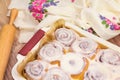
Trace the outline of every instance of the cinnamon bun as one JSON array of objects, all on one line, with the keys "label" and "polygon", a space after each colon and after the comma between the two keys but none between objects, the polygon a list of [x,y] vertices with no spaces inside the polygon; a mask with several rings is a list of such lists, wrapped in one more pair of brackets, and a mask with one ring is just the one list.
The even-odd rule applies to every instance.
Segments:
[{"label": "cinnamon bun", "polygon": [[80,74],[83,70],[86,64],[83,58],[78,55],[74,53],[66,53],[68,54],[64,55],[60,62],[60,66],[64,71],[70,73],[68,74],[73,75]]},{"label": "cinnamon bun", "polygon": [[112,65],[119,65],[120,67],[120,53],[116,51],[109,49],[103,49],[105,50],[101,50],[98,54],[96,59],[98,62],[107,64]]},{"label": "cinnamon bun", "polygon": [[120,75],[120,53],[111,49],[106,49],[99,51],[99,52],[96,58],[96,61],[107,66],[109,68],[110,68],[111,71],[113,71],[113,73],[119,73]]},{"label": "cinnamon bun", "polygon": [[28,63],[27,64],[25,67],[25,74],[28,80],[40,80],[41,78],[45,73],[45,69],[46,69],[48,64],[46,62],[38,60],[33,61]]},{"label": "cinnamon bun", "polygon": [[52,41],[54,42],[51,42],[43,46],[40,50],[38,54],[38,56],[44,60],[46,60],[50,62],[57,60],[59,60],[62,56],[64,54],[63,51],[63,47],[61,43],[57,41]]},{"label": "cinnamon bun", "polygon": [[56,40],[57,40],[66,46],[69,46],[75,41],[76,37],[76,33],[75,35],[74,31],[71,30],[66,28],[60,28],[55,31],[55,36]]},{"label": "cinnamon bun", "polygon": [[84,80],[111,80],[112,77],[111,74],[107,68],[96,63],[94,64],[93,62],[89,67],[87,71],[86,71],[84,76]]},{"label": "cinnamon bun", "polygon": [[43,80],[71,80],[70,76],[65,72],[61,69],[57,67],[52,67],[54,68],[49,69],[45,76],[44,75]]},{"label": "cinnamon bun", "polygon": [[98,47],[98,44],[94,41],[91,39],[83,37],[81,37],[75,41],[72,45],[71,48],[74,52],[79,53],[82,55],[89,57],[90,57],[93,58],[91,57],[95,58],[93,57],[97,51]]}]

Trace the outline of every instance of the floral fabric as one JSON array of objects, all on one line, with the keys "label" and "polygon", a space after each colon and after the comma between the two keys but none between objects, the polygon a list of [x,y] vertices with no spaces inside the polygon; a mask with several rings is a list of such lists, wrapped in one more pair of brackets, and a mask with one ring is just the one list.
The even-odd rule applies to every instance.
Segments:
[{"label": "floral fabric", "polygon": [[[63,19],[67,20],[66,21],[76,25],[84,30],[85,30],[91,33],[95,34],[100,37],[107,40],[114,37],[115,36],[119,34],[120,34],[120,0],[11,0],[11,2],[8,8],[11,9],[11,8],[15,8],[19,9],[19,14],[18,14],[19,16],[17,17],[15,23],[18,24],[16,22],[20,22],[18,27],[21,29],[29,30],[29,27],[26,25],[23,24],[31,24],[31,22],[35,23],[32,25],[32,29],[34,26],[35,31],[41,28],[42,27],[47,27],[49,26],[55,21],[62,18]],[[25,13],[25,15],[27,15],[29,13],[31,14],[31,18],[32,17],[39,23],[36,23],[35,21],[31,21],[34,20],[28,17],[28,19],[25,19],[24,13],[23,15],[20,14],[21,12]],[[22,20],[26,20],[26,21],[22,21]],[[26,27],[28,28],[23,28]],[[26,14],[25,12],[27,12]],[[30,28],[31,30],[31,27]]]}]

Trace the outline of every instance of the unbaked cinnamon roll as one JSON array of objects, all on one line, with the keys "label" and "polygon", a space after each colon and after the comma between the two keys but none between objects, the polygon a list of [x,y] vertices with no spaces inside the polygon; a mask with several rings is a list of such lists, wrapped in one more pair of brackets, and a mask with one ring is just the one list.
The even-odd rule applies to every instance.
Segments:
[{"label": "unbaked cinnamon roll", "polygon": [[78,55],[74,53],[66,53],[68,54],[64,55],[60,62],[60,67],[66,72],[67,72],[71,75],[76,75],[81,73],[86,65],[86,63],[84,59]]},{"label": "unbaked cinnamon roll", "polygon": [[96,58],[96,61],[101,63],[102,65],[106,65],[113,73],[117,73],[120,74],[120,53],[116,51],[109,49],[103,49],[105,50],[101,50],[98,54]]},{"label": "unbaked cinnamon roll", "polygon": [[61,69],[56,67],[49,69],[45,76],[44,75],[43,80],[71,80],[70,76]]},{"label": "unbaked cinnamon roll", "polygon": [[98,48],[98,44],[94,41],[91,39],[83,37],[82,37],[78,39],[72,44],[72,46],[71,47],[74,52],[79,53],[81,54],[92,58],[93,56],[93,54],[94,56]]},{"label": "unbaked cinnamon roll", "polygon": [[115,66],[119,65],[120,67],[120,53],[116,51],[109,49],[103,49],[105,50],[101,50],[98,54],[96,58],[97,61],[101,63],[104,63],[110,65],[117,65]]},{"label": "unbaked cinnamon roll", "polygon": [[108,69],[103,66],[100,65],[96,63],[94,65],[94,63],[90,65],[88,69],[85,73],[84,78],[84,80],[111,80],[112,76],[112,75],[109,71]]},{"label": "unbaked cinnamon roll", "polygon": [[57,40],[66,46],[69,46],[75,41],[76,37],[76,33],[75,35],[74,31],[71,30],[66,28],[60,28],[55,31],[55,36],[56,40]]},{"label": "unbaked cinnamon roll", "polygon": [[38,54],[38,56],[44,60],[46,60],[50,62],[52,61],[59,60],[63,54],[63,47],[61,43],[57,41],[52,41],[54,42],[51,42],[43,46],[40,50]]},{"label": "unbaked cinnamon roll", "polygon": [[41,78],[45,73],[45,69],[46,69],[48,64],[46,62],[38,60],[33,61],[28,63],[27,64],[25,67],[25,74],[27,78],[27,80],[40,80]]}]

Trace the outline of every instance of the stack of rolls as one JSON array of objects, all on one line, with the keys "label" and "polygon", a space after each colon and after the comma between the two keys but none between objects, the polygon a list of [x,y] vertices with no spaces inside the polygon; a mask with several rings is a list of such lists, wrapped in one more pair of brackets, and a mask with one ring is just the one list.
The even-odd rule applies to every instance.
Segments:
[{"label": "stack of rolls", "polygon": [[76,31],[62,24],[60,24],[64,22],[60,20],[55,23],[54,28],[50,29],[51,30],[47,33],[46,34],[41,41],[40,49],[36,52],[36,56],[34,60],[28,61],[25,65],[23,71],[24,74],[23,74],[27,80],[119,80],[120,76],[119,74],[118,76],[120,69],[120,53],[106,47],[102,47],[99,43],[95,41],[80,34]]}]

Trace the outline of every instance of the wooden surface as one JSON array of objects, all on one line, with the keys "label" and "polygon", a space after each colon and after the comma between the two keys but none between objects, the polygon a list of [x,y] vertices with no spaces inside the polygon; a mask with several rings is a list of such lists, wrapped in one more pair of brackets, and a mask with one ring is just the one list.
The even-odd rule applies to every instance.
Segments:
[{"label": "wooden surface", "polygon": [[[16,61],[16,56],[18,52],[22,47],[24,44],[19,44],[17,40],[17,37],[16,37],[15,42],[14,42],[10,57],[7,67],[6,72],[4,78],[4,80],[13,80],[11,73],[11,70],[14,65],[15,64],[17,60]],[[9,19],[7,16],[6,18],[7,10],[8,12],[7,7],[8,3],[9,5],[10,0],[0,0],[0,29],[4,24],[8,23]],[[116,36],[115,38],[108,40],[111,42],[119,46],[120,46],[120,35]],[[16,34],[17,35],[15,36],[19,35],[19,30]],[[4,2],[7,1],[6,3]]]}]

